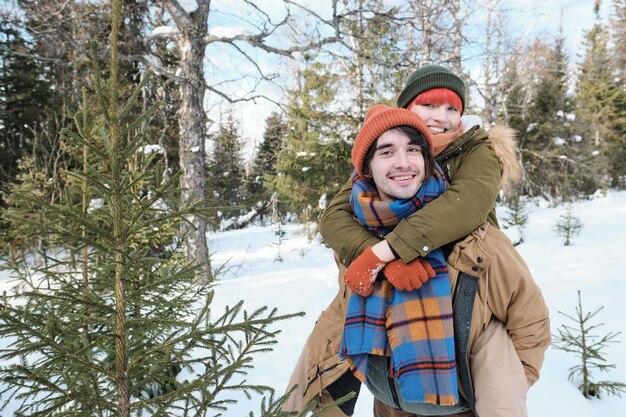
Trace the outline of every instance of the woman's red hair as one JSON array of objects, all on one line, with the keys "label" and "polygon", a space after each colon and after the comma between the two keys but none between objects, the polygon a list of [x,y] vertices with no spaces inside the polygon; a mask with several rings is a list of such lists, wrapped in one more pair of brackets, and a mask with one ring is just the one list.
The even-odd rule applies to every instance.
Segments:
[{"label": "woman's red hair", "polygon": [[446,88],[433,88],[422,93],[416,96],[412,103],[412,104],[421,105],[430,104],[438,106],[448,104],[456,108],[459,112],[463,111],[462,101],[458,94],[451,90]]}]

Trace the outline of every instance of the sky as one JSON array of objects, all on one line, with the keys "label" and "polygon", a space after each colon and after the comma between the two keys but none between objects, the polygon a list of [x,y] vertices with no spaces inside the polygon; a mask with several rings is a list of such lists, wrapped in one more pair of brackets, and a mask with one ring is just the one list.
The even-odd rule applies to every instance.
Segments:
[{"label": "sky", "polygon": [[[544,33],[550,36],[557,36],[562,21],[563,33],[566,38],[566,49],[572,59],[576,61],[576,54],[579,53],[585,30],[589,30],[594,23],[595,18],[593,11],[594,0],[502,0],[503,4],[515,11],[516,18],[511,20],[512,28],[519,33],[527,33],[531,35],[538,35]],[[603,0],[600,13],[602,20],[606,19],[609,15],[611,5],[609,0]]]},{"label": "sky", "polygon": [[[254,368],[247,378],[248,382],[269,385],[282,394],[304,343],[321,311],[327,307],[337,291],[337,269],[330,249],[319,242],[319,236],[308,242],[301,225],[287,225],[285,239],[279,250],[284,262],[275,261],[279,254],[275,227],[270,225],[225,232],[211,232],[207,236],[214,268],[224,267],[223,274],[219,276],[212,308],[212,317],[219,317],[226,307],[243,300],[245,309],[250,311],[265,305],[278,308],[279,315],[304,311],[305,316],[278,323],[271,330],[280,330],[273,352],[258,354],[253,361]],[[591,312],[603,308],[591,322],[595,324],[605,323],[593,332],[600,337],[610,332],[624,332],[604,351],[607,364],[614,364],[616,368],[606,373],[592,372],[593,379],[626,382],[626,310],[624,306],[626,283],[624,249],[626,245],[626,191],[618,192],[609,191],[606,195],[599,193],[591,198],[572,204],[571,212],[582,220],[584,227],[571,246],[563,246],[562,240],[552,229],[566,210],[566,205],[554,207],[544,202],[530,203],[525,207],[530,220],[524,229],[525,241],[518,248],[540,288],[550,310],[552,335],[564,324],[574,324],[559,312],[574,315],[577,303],[577,290],[581,291],[584,312]],[[615,417],[623,415],[626,404],[626,394],[622,398],[605,396],[600,399],[585,399],[577,390],[576,385],[568,380],[569,368],[577,364],[576,356],[551,347],[547,351],[539,381],[530,389],[527,402],[530,417],[552,417],[559,415],[570,417]],[[231,406],[223,417],[246,417],[251,410],[258,416],[261,402],[258,397],[248,400],[240,393],[237,404]],[[363,387],[354,417],[371,417],[372,397]],[[0,292],[12,288],[6,270],[0,273]],[[11,417],[15,403],[11,403],[2,416]],[[505,233],[515,239],[520,230],[507,229]],[[506,218],[506,208],[498,207],[500,219]],[[0,340],[0,348],[4,348],[7,340]]]}]

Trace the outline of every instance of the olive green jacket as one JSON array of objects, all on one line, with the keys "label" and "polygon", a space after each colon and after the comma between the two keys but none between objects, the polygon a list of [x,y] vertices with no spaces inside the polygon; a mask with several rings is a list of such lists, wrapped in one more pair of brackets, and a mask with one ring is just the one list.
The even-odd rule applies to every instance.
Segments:
[{"label": "olive green jacket", "polygon": [[[509,128],[493,128],[488,135],[484,129],[475,126],[451,143],[436,159],[450,182],[448,190],[442,195],[398,224],[393,231],[386,235],[386,239],[395,253],[406,263],[420,256],[424,256],[432,250],[465,237],[486,221],[498,227],[495,211],[495,202],[502,185],[502,167],[510,165],[521,172],[515,157],[514,132]],[[341,263],[348,265],[368,247],[381,240],[363,227],[354,217],[349,201],[352,183],[349,180],[332,200],[321,218],[320,231],[325,241],[337,254]],[[497,141],[505,146],[492,146]]]}]

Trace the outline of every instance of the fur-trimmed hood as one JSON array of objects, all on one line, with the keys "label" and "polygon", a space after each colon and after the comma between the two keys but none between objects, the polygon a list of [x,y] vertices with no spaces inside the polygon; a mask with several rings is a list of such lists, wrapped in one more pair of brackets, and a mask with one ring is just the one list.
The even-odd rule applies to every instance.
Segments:
[{"label": "fur-trimmed hood", "polygon": [[505,193],[513,186],[521,181],[524,175],[516,139],[516,130],[505,126],[495,126],[488,131],[488,139],[502,167],[502,174],[500,186]]},{"label": "fur-trimmed hood", "polygon": [[[519,150],[517,144],[517,132],[512,128],[505,126],[495,126],[488,131],[488,140],[496,155],[502,168],[502,172],[500,184],[501,189],[506,193],[516,184],[520,182],[524,176],[524,172],[519,155]],[[468,131],[471,127],[476,126],[483,128],[483,121],[478,115],[463,115],[462,120],[464,131]]]}]

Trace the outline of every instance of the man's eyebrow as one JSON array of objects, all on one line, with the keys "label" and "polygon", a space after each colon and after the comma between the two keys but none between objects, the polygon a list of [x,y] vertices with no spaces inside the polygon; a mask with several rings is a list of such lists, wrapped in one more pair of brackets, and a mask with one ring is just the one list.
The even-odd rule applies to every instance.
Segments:
[{"label": "man's eyebrow", "polygon": [[375,149],[377,151],[383,149],[390,148],[396,146],[393,144],[389,143],[387,144],[377,145]]}]

